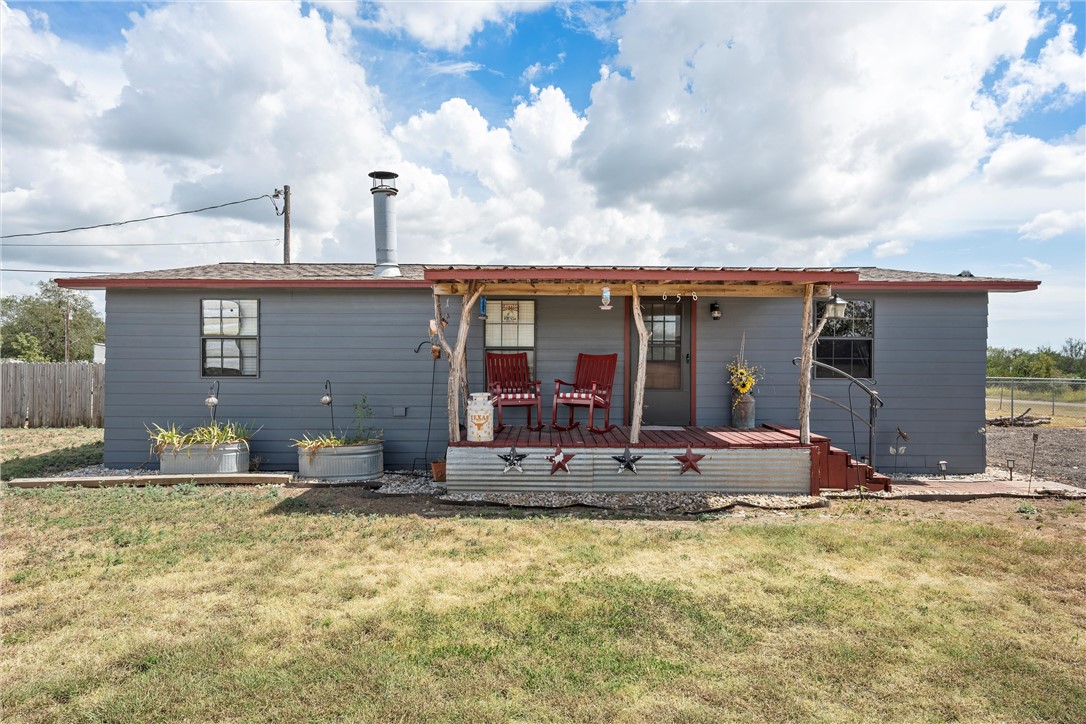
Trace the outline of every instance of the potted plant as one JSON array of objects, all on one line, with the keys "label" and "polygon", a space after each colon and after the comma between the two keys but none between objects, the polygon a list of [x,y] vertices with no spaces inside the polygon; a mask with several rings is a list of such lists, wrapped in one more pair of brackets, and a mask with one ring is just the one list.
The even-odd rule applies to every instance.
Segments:
[{"label": "potted plant", "polygon": [[355,406],[355,429],[352,434],[345,431],[314,434],[307,432],[299,439],[292,441],[293,446],[298,448],[299,477],[327,480],[354,481],[366,481],[380,478],[384,472],[382,430],[368,425],[366,421],[374,415],[364,396]]},{"label": "potted plant", "polygon": [[764,376],[764,370],[748,362],[744,357],[745,343],[745,332],[741,342],[739,352],[726,367],[730,375],[728,382],[732,390],[732,426],[741,429],[752,429],[755,425],[755,401],[752,391],[755,386]]},{"label": "potted plant", "polygon": [[175,424],[168,422],[166,428],[156,424],[146,428],[150,437],[152,452],[159,457],[161,474],[246,473],[249,469],[249,441],[258,430],[251,425],[227,421],[221,423],[213,422],[184,430]]}]

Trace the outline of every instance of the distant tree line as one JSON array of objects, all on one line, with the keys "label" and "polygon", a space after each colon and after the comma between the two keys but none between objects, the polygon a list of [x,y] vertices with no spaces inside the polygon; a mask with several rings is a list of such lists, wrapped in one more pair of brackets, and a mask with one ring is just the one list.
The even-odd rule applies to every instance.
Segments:
[{"label": "distant tree line", "polygon": [[15,296],[6,296],[0,299],[0,355],[5,359],[16,359],[28,362],[63,362],[65,358],[65,316],[69,315],[68,328],[69,360],[93,360],[93,344],[105,340],[105,321],[94,309],[92,300],[85,293],[61,288],[51,281],[38,283],[38,294]]},{"label": "distant tree line", "polygon": [[1067,338],[1059,351],[1047,347],[1041,347],[1034,351],[1030,351],[1019,348],[1008,349],[989,347],[987,351],[987,376],[992,377],[1067,378],[1086,378],[1086,339]]}]

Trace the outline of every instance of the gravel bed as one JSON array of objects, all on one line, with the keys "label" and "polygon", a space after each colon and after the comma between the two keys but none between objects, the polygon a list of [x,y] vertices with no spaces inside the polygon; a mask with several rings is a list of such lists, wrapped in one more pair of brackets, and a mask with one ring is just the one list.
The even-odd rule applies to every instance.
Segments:
[{"label": "gravel bed", "polygon": [[154,476],[159,474],[159,470],[138,468],[134,469],[120,469],[108,468],[100,464],[99,465],[89,466],[60,473],[55,477],[68,478],[93,477],[121,477]]},{"label": "gravel bed", "polygon": [[737,496],[709,492],[581,493],[539,493],[449,493],[438,498],[438,502],[460,504],[487,504],[519,507],[558,508],[580,506],[616,510],[629,510],[641,512],[661,512],[694,514],[723,511],[740,505],[769,510],[793,510],[826,506],[827,502],[820,497],[773,495],[745,495]]}]

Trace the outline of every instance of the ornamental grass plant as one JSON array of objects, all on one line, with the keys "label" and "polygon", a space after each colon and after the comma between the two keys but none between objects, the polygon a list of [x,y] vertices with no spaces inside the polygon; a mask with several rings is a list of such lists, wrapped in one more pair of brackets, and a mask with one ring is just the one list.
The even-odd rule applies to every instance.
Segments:
[{"label": "ornamental grass plant", "polygon": [[174,423],[167,423],[166,428],[155,423],[145,428],[150,436],[152,452],[160,456],[166,448],[173,447],[179,450],[194,445],[208,445],[212,448],[221,445],[241,443],[248,447],[248,442],[259,429],[252,424],[229,421],[219,422],[213,420],[210,424],[197,426],[187,430]]}]

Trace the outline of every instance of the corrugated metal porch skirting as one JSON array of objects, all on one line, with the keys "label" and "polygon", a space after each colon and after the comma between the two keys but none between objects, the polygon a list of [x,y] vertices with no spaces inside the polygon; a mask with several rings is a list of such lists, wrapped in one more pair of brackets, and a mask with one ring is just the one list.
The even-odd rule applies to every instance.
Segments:
[{"label": "corrugated metal porch skirting", "polygon": [[518,453],[529,454],[521,463],[523,473],[513,469],[503,472],[507,464],[498,454],[508,454],[508,448],[451,447],[447,455],[447,487],[450,492],[614,492],[709,491],[742,494],[768,493],[775,494],[808,494],[811,486],[811,461],[809,449],[804,447],[743,449],[693,448],[693,452],[704,456],[697,464],[702,474],[690,470],[680,475],[682,464],[673,457],[684,455],[686,448],[634,448],[631,453],[644,456],[636,464],[637,474],[622,469],[612,456],[623,454],[623,448],[570,448],[565,452],[575,454],[568,464],[570,472],[558,471],[552,475],[548,456],[554,454],[554,448],[517,447]]}]

